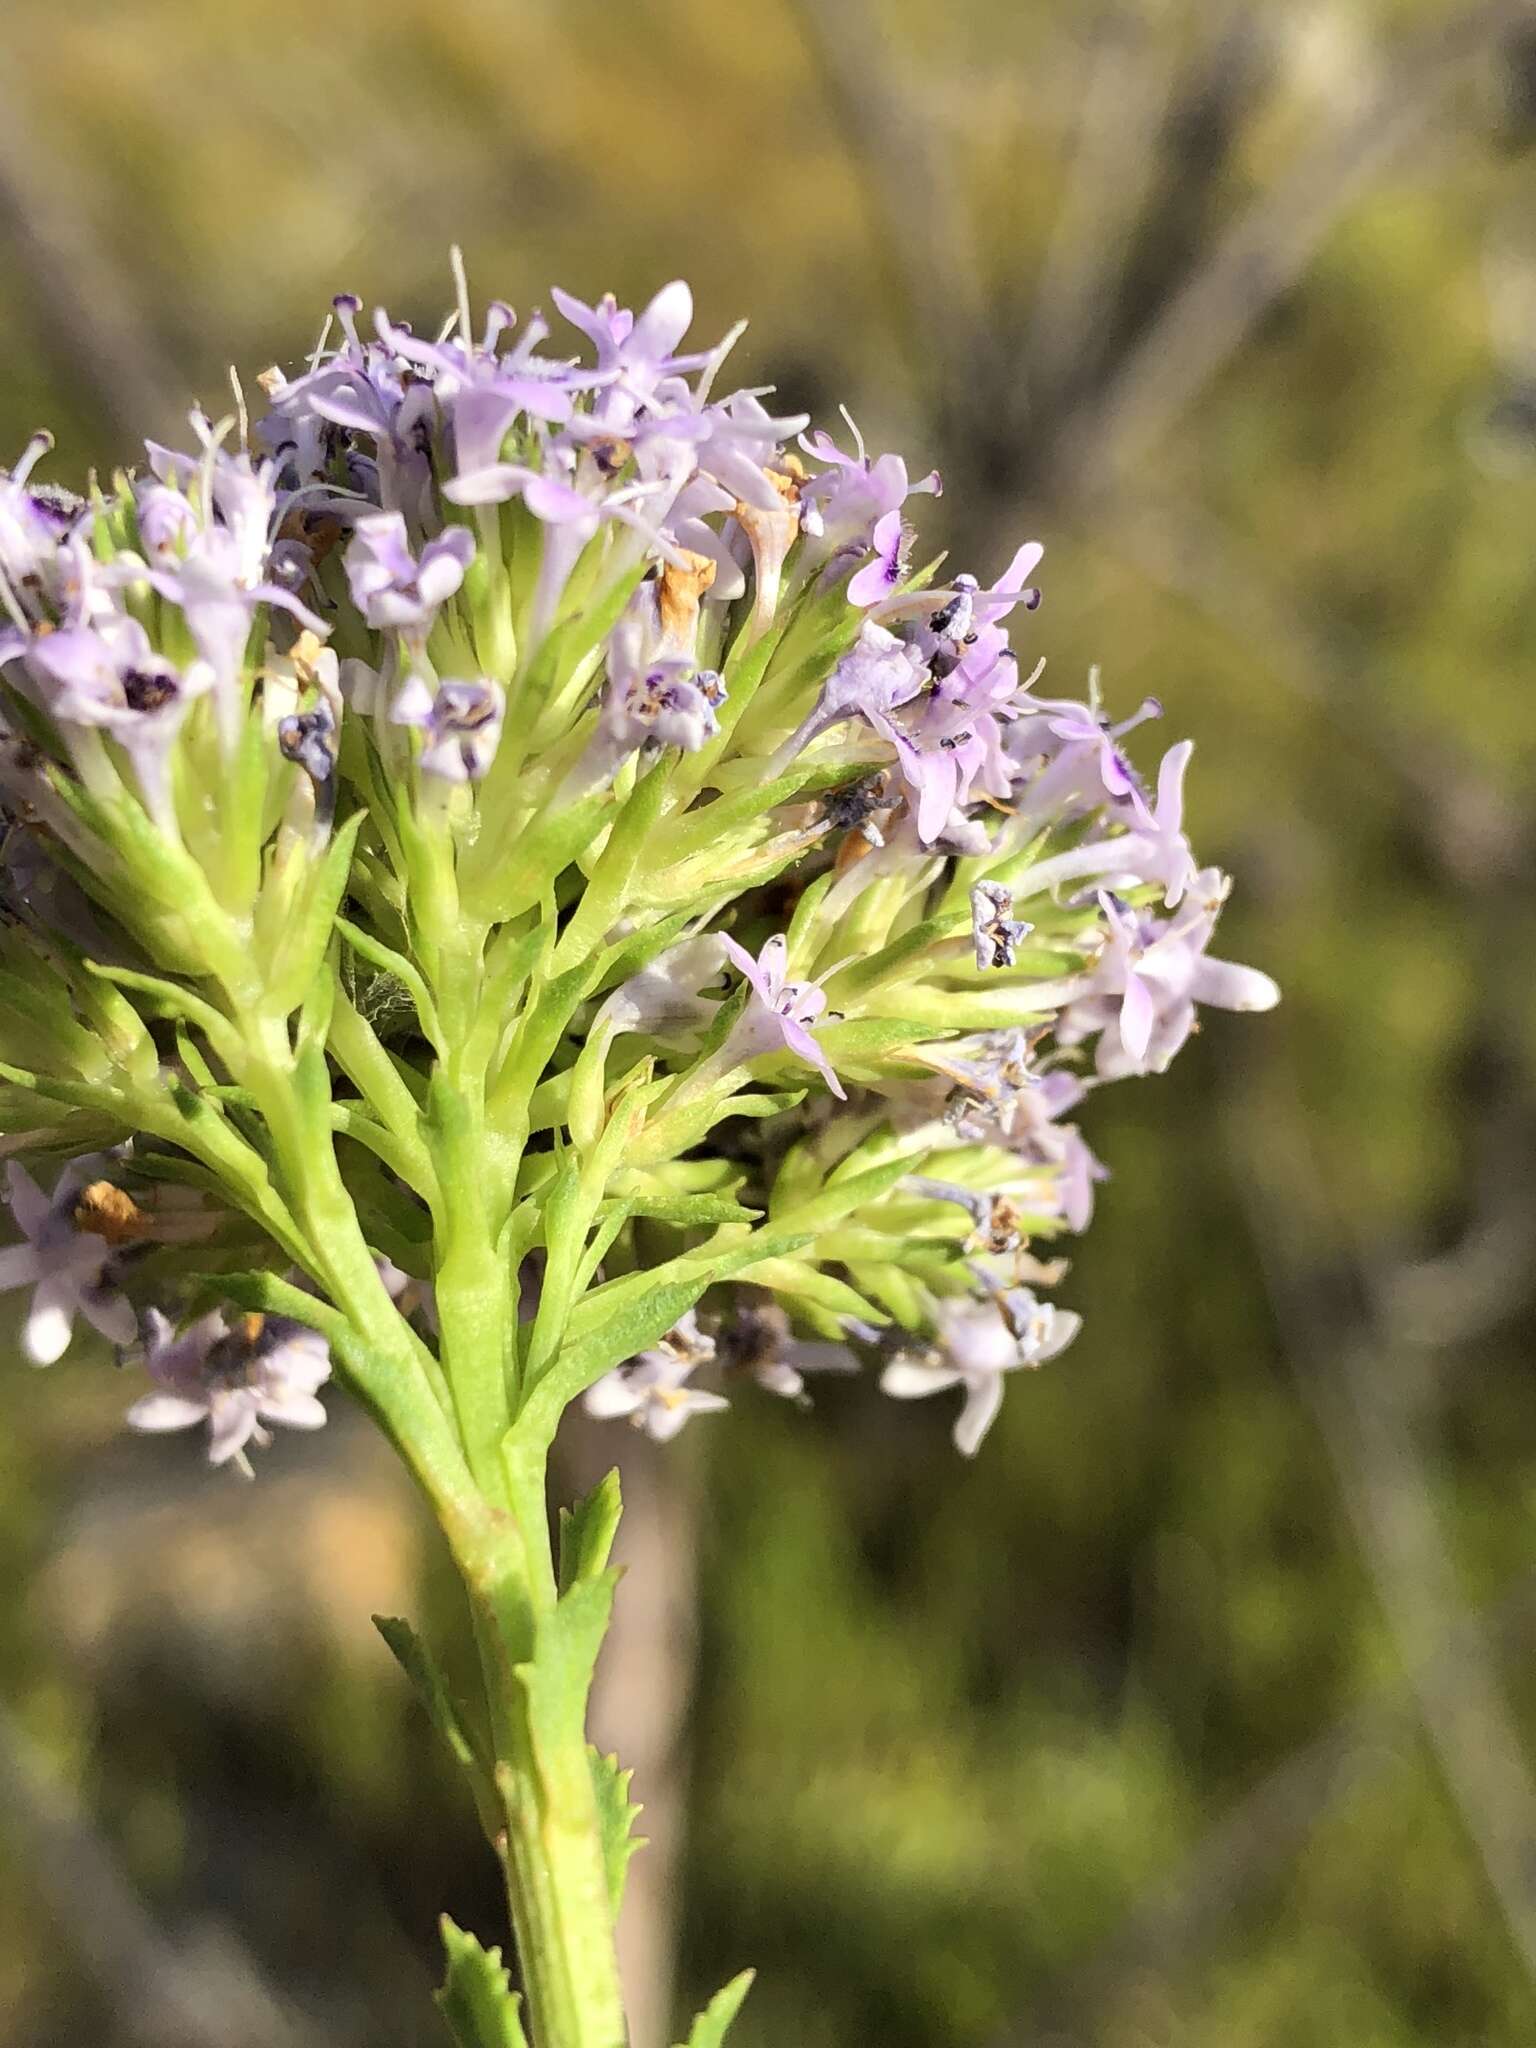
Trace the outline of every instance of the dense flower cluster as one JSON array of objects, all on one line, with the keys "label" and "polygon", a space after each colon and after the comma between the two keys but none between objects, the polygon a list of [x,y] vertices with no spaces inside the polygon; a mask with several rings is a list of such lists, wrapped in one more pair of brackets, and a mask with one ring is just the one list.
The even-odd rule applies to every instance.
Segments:
[{"label": "dense flower cluster", "polygon": [[156,1388],[129,1417],[142,1429],[208,1422],[214,1459],[240,1462],[267,1422],[315,1425],[330,1350],[370,1400],[415,1372],[473,1450],[469,1400],[499,1318],[491,1401],[503,1429],[544,1395],[670,1435],[743,1376],[800,1399],[806,1368],[874,1360],[891,1396],[964,1389],[956,1441],[976,1450],[1011,1371],[1058,1355],[1079,1324],[1037,1294],[1061,1275],[1034,1248],[1088,1223],[1101,1170],[1073,1118],[1100,1084],[1165,1068],[1206,1006],[1263,1010],[1278,996],[1267,976],[1208,954],[1228,880],[1194,860],[1183,827],[1184,740],[1144,782],[1123,741],[1157,704],[1124,718],[1046,690],[1030,633],[1041,547],[1027,542],[988,580],[920,561],[911,516],[940,480],[770,410],[760,390],[714,395],[730,345],[692,350],[688,288],[670,284],[640,313],[552,294],[570,339],[499,304],[427,338],[344,297],[307,365],[263,375],[264,416],[193,420],[188,453],[149,444],[144,469],[82,497],[36,480],[43,436],[0,481],[0,794],[7,816],[0,1125],[54,1189],[12,1163],[9,1198],[26,1243],[0,1255],[0,1285],[32,1287],[28,1354],[57,1358],[77,1310],[117,1345],[139,1344]]}]

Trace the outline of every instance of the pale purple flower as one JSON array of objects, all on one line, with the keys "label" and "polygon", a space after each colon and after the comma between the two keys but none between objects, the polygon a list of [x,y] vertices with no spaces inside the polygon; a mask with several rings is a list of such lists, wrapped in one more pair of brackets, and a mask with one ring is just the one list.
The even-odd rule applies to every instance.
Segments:
[{"label": "pale purple flower", "polygon": [[709,356],[679,357],[675,351],[693,321],[693,295],[685,281],[675,280],[661,288],[637,317],[608,294],[591,307],[556,286],[550,294],[559,312],[593,344],[602,381],[594,412],[611,432],[624,432],[653,397],[660,383],[680,370],[703,366]]},{"label": "pale purple flower", "polygon": [[30,481],[34,467],[54,445],[51,433],[34,433],[11,471],[0,470],[0,574],[11,602],[28,611],[34,591],[52,598],[57,556],[61,543],[77,528],[88,508],[70,493]]},{"label": "pale purple flower", "polygon": [[652,742],[659,746],[675,746],[686,752],[696,752],[718,734],[717,706],[724,699],[723,683],[715,671],[699,671],[688,661],[662,661],[643,672],[610,679],[599,727],[619,759]]},{"label": "pale purple flower", "polygon": [[1020,831],[1031,831],[1039,821],[1070,814],[1076,808],[1107,809],[1137,831],[1154,822],[1145,802],[1139,774],[1118,743],[1124,735],[1145,721],[1162,715],[1159,700],[1148,697],[1129,718],[1111,724],[1098,708],[1095,673],[1088,705],[1066,700],[1027,700],[1007,737],[1008,754],[1015,765],[1015,780],[1023,784],[1015,799]]},{"label": "pale purple flower", "polygon": [[1005,1146],[1029,1164],[1047,1169],[1054,1208],[1070,1230],[1081,1234],[1091,1221],[1095,1188],[1108,1174],[1074,1126],[1060,1120],[1083,1100],[1087,1089],[1081,1079],[1062,1068],[1039,1069],[1033,1053],[1040,1032],[1015,1031],[985,1034],[968,1057],[955,1052],[933,1062],[940,1074],[958,1085],[946,1108],[946,1122],[965,1142]]},{"label": "pale purple flower", "polygon": [[696,753],[719,733],[717,712],[726,695],[723,680],[715,670],[700,670],[692,659],[652,652],[662,643],[652,601],[644,598],[630,606],[609,637],[607,652],[608,681],[604,691],[596,731],[572,777],[572,789],[585,790],[612,778],[623,761],[643,747],[674,747]]},{"label": "pale purple flower", "polygon": [[656,535],[644,515],[647,502],[667,494],[642,481],[611,489],[599,471],[572,446],[553,443],[545,449],[542,466],[501,462],[444,486],[444,497],[461,505],[498,504],[519,496],[544,528],[537,581],[531,613],[531,636],[535,642],[552,628],[572,569],[606,520],[618,520],[638,528],[650,542]]},{"label": "pale purple flower", "polygon": [[[477,343],[464,330],[429,341],[418,338],[407,326],[391,323],[381,311],[376,316],[376,329],[393,360],[403,367],[406,399],[423,392],[447,425],[456,475],[446,492],[459,503],[501,503],[514,492],[501,457],[509,433],[520,418],[542,427],[570,422],[577,392],[604,379],[536,354],[549,329],[541,315],[532,315],[510,350],[502,345],[516,324],[511,308],[496,300],[489,308],[483,336]],[[426,455],[431,437],[425,417],[411,423],[417,444]],[[393,438],[400,439],[401,421],[392,422]]]},{"label": "pale purple flower", "polygon": [[974,659],[977,649],[941,683],[894,715],[868,714],[870,721],[895,747],[897,766],[913,797],[918,838],[927,846],[952,829],[957,816],[978,792],[1003,802],[1011,785],[1011,769],[1003,746],[1003,732],[1021,688],[1017,660],[1005,645],[992,650],[990,663],[984,667]]},{"label": "pale purple flower", "polygon": [[746,978],[751,992],[747,1007],[734,1028],[726,1050],[735,1060],[743,1062],[771,1052],[788,1051],[819,1070],[835,1096],[846,1100],[846,1092],[810,1027],[824,1012],[826,995],[816,983],[786,980],[787,939],[781,934],[767,939],[756,960],[732,938],[722,934],[720,942],[727,957]]},{"label": "pale purple flower", "polygon": [[978,628],[995,624],[1021,605],[1028,611],[1038,610],[1042,594],[1028,580],[1043,559],[1044,549],[1040,543],[1031,541],[1021,544],[1002,575],[991,585],[976,591],[972,599],[973,617]]},{"label": "pale purple flower", "polygon": [[184,674],[155,652],[143,627],[126,614],[108,614],[94,626],[71,626],[32,638],[26,650],[26,667],[37,685],[41,706],[63,726],[92,727],[106,732],[126,751],[148,808],[163,825],[171,822],[172,807],[169,784],[169,757],[191,703],[214,685],[213,671],[205,661],[193,661]]},{"label": "pale purple flower", "polygon": [[[941,841],[971,855],[987,850],[986,831],[965,817],[965,807],[978,793],[1005,802],[1018,772],[1003,743],[1006,724],[1032,703],[999,620],[1009,609],[1030,597],[1023,580],[1042,555],[1037,544],[1027,543],[994,585],[983,590],[972,577],[963,578],[935,610],[933,592],[920,597],[931,613],[926,623],[895,631],[875,617],[865,620],[855,644],[836,666],[815,708],[775,755],[771,768],[780,770],[808,741],[835,723],[859,715],[890,743],[912,799],[917,838],[925,848]],[[886,619],[897,614],[876,595],[868,597]],[[855,888],[872,878],[860,875]]]},{"label": "pale purple flower", "polygon": [[965,1455],[974,1456],[1001,1407],[1004,1375],[1017,1369],[1038,1367],[1061,1354],[1079,1333],[1081,1317],[1038,1300],[1028,1289],[1018,1288],[990,1301],[941,1302],[936,1313],[939,1343],[920,1352],[902,1353],[887,1365],[881,1375],[881,1390],[897,1399],[923,1398],[959,1386],[966,1397],[954,1429],[955,1446]]},{"label": "pale purple flower", "polygon": [[162,565],[182,555],[194,541],[201,525],[198,512],[184,491],[156,478],[138,480],[134,489],[135,512],[139,542],[149,561],[155,565]]},{"label": "pale purple flower", "polygon": [[1096,1186],[1110,1177],[1109,1172],[1083,1138],[1075,1125],[1049,1125],[1056,1150],[1055,1194],[1057,1211],[1068,1230],[1076,1234],[1085,1233],[1091,1222],[1094,1208]]},{"label": "pale purple flower", "polygon": [[[1033,541],[1020,544],[1006,569],[992,585],[982,587],[972,575],[957,576],[947,590],[917,590],[890,597],[880,605],[880,619],[910,618],[925,611],[942,613],[957,595],[966,602],[969,626],[977,632],[996,625],[1020,605],[1030,612],[1039,608],[1042,593],[1026,581],[1043,558],[1043,545]],[[1002,640],[989,641],[982,657],[988,664]]]},{"label": "pale purple flower", "polygon": [[376,629],[402,631],[413,645],[422,645],[443,605],[459,590],[476,549],[469,529],[454,524],[425,543],[418,556],[412,553],[403,516],[397,512],[369,514],[357,521],[344,565],[352,597],[368,624]]},{"label": "pale purple flower", "polygon": [[[785,499],[785,479],[792,476],[799,487],[798,466],[781,454],[781,444],[807,424],[807,414],[774,416],[765,409],[758,391],[741,389],[726,400],[698,408],[697,457],[700,469],[734,501],[772,513]],[[696,403],[681,385],[675,393],[679,406]],[[798,489],[793,494],[797,530],[799,526]],[[683,422],[673,422],[673,432]]]},{"label": "pale purple flower", "polygon": [[460,477],[483,471],[499,460],[506,435],[519,415],[558,425],[571,419],[575,389],[592,380],[564,364],[538,357],[535,350],[550,330],[540,315],[532,315],[511,350],[503,352],[502,339],[514,329],[516,315],[502,301],[491,302],[482,339],[476,345],[457,334],[429,344],[378,316],[378,332],[397,354],[429,374],[436,400],[451,424],[456,466]]},{"label": "pale purple flower", "polygon": [[500,685],[486,677],[473,681],[445,679],[434,690],[418,675],[410,676],[395,697],[389,712],[390,721],[420,732],[423,743],[418,765],[423,775],[451,783],[479,780],[487,773],[499,745],[505,709],[504,693]]},{"label": "pale purple flower", "polygon": [[210,1463],[233,1463],[246,1477],[252,1476],[246,1446],[266,1447],[272,1440],[265,1423],[309,1431],[322,1427],[328,1417],[316,1394],[332,1372],[325,1338],[307,1325],[287,1318],[254,1314],[237,1316],[232,1323],[223,1311],[210,1311],[179,1333],[161,1312],[151,1309],[145,1319],[145,1364],[158,1389],[135,1402],[125,1417],[130,1427],[143,1432],[167,1432],[207,1424]]},{"label": "pale purple flower", "polygon": [[915,483],[910,482],[906,463],[900,455],[889,453],[870,460],[856,424],[845,410],[844,417],[855,439],[856,455],[845,454],[823,430],[800,438],[801,446],[817,460],[830,466],[806,484],[803,493],[809,515],[803,523],[828,555],[855,544],[868,546],[877,523],[889,514],[900,511],[909,496],[923,493],[942,494],[942,481],[936,469]]},{"label": "pale purple flower", "polygon": [[873,723],[914,698],[924,688],[927,677],[919,652],[891,631],[866,619],[850,649],[839,660],[823,686],[817,704],[776,753],[767,771],[770,775],[782,772],[816,736],[836,725],[860,716]]},{"label": "pale purple flower", "polygon": [[1198,872],[1178,909],[1169,920],[1130,908],[1106,892],[1099,894],[1107,935],[1100,955],[1058,1023],[1057,1036],[1067,1046],[1097,1032],[1096,1071],[1105,1079],[1165,1070],[1194,1027],[1197,1003],[1238,1011],[1265,1011],[1277,1004],[1281,993],[1272,978],[1252,968],[1206,957],[1206,949],[1230,884],[1215,868]]},{"label": "pale purple flower", "polygon": [[1027,1161],[1050,1170],[1054,1208],[1070,1231],[1081,1235],[1091,1224],[1096,1186],[1109,1174],[1074,1125],[1060,1120],[1085,1097],[1084,1083],[1073,1073],[1057,1068],[1031,1075],[1025,1084],[1006,1091],[992,1107],[992,1126],[984,1134],[993,1142],[1000,1142]]},{"label": "pale purple flower", "polygon": [[362,302],[352,294],[340,294],[332,302],[345,342],[328,357],[318,357],[309,373],[291,382],[270,374],[267,382],[274,409],[258,427],[258,435],[303,482],[325,479],[346,435],[362,434],[374,442],[374,457],[348,456],[349,481],[389,510],[398,510],[420,525],[431,515],[432,444],[438,406],[432,385],[387,342],[361,339],[355,326]]},{"label": "pale purple flower", "polygon": [[247,699],[242,665],[257,611],[264,605],[282,609],[322,638],[328,627],[288,589],[271,578],[269,554],[277,507],[270,464],[255,468],[244,454],[231,456],[217,446],[212,428],[193,415],[206,446],[199,458],[150,445],[161,490],[183,490],[196,518],[176,533],[162,515],[158,543],[145,563],[124,555],[102,572],[106,581],[120,585],[147,580],[159,594],[180,607],[199,655],[212,671],[221,740],[227,754],[237,745]]},{"label": "pale purple flower", "polygon": [[724,1396],[688,1385],[694,1371],[714,1361],[714,1340],[699,1329],[695,1313],[690,1310],[658,1344],[604,1375],[582,1397],[586,1413],[600,1419],[626,1419],[657,1443],[673,1439],[693,1415],[723,1411],[730,1405]]},{"label": "pale purple flower", "polygon": [[122,1250],[147,1234],[147,1218],[109,1179],[115,1163],[108,1154],[90,1154],[71,1161],[61,1170],[49,1197],[18,1161],[7,1163],[7,1200],[26,1241],[0,1250],[0,1289],[32,1286],[32,1302],[23,1327],[22,1348],[32,1364],[54,1363],[68,1347],[77,1313],[116,1345],[131,1343],[136,1327],[133,1311],[116,1284],[116,1265]]}]

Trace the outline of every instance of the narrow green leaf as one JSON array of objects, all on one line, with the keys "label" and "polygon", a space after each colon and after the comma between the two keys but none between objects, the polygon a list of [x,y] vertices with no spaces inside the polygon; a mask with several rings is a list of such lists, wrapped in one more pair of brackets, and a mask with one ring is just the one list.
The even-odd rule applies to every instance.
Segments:
[{"label": "narrow green leaf", "polygon": [[755,1978],[755,1970],[749,1969],[743,1971],[714,1996],[705,2010],[695,2021],[684,2048],[720,2048],[727,2032],[740,2010]]},{"label": "narrow green leaf", "polygon": [[968,999],[958,992],[934,991],[929,1001],[924,992],[905,987],[900,991],[903,1004],[909,996],[925,998],[908,1007],[931,1010],[931,1016],[873,1017],[841,1020],[818,1025],[817,1037],[828,1057],[838,1065],[866,1063],[877,1064],[914,1044],[931,1042],[935,1037],[963,1029],[974,1029],[967,1011],[963,1017],[955,1016],[950,1006]]},{"label": "narrow green leaf", "polygon": [[588,959],[561,974],[542,987],[520,1020],[512,1046],[494,1087],[493,1106],[501,1110],[529,1100],[579,1006],[595,980],[596,963]]},{"label": "narrow green leaf", "polygon": [[226,1046],[238,1047],[238,1037],[228,1018],[194,992],[164,978],[86,959],[83,964],[88,973],[116,986],[150,997],[166,1015],[183,1018],[200,1029],[222,1053]]},{"label": "narrow green leaf", "polygon": [[277,1009],[284,1014],[303,1001],[320,971],[335,920],[346,893],[356,839],[367,813],[360,808],[335,831],[322,860],[317,864],[297,902],[289,906],[268,978],[269,993]]},{"label": "narrow green leaf", "polygon": [[879,950],[840,969],[828,982],[830,1008],[840,1009],[869,992],[910,962],[940,943],[969,934],[969,912],[963,916],[952,914],[932,917],[915,926]]},{"label": "narrow green leaf", "polygon": [[900,1154],[880,1165],[848,1177],[832,1181],[822,1192],[771,1215],[774,1224],[814,1233],[823,1232],[866,1203],[877,1201],[902,1179],[922,1171],[929,1155],[925,1153]]},{"label": "narrow green leaf", "polygon": [[750,1223],[759,1219],[762,1212],[744,1207],[729,1196],[709,1194],[639,1195],[621,1197],[626,1214],[683,1227],[715,1226],[732,1223]]},{"label": "narrow green leaf", "polygon": [[489,1779],[488,1767],[466,1732],[443,1675],[430,1651],[406,1619],[375,1614],[372,1622],[413,1687],[430,1720],[462,1767],[469,1773]]},{"label": "narrow green leaf", "polygon": [[659,817],[668,785],[669,769],[663,761],[641,775],[612,828],[577,908],[555,950],[554,965],[561,970],[586,957],[621,914],[629,887]]},{"label": "narrow green leaf", "polygon": [[752,1268],[752,1282],[796,1301],[812,1305],[838,1317],[850,1317],[874,1323],[886,1321],[883,1311],[845,1282],[805,1261],[796,1259],[770,1259],[761,1261]]},{"label": "narrow green leaf", "polygon": [[96,1111],[115,1122],[129,1122],[133,1118],[134,1106],[128,1096],[113,1088],[41,1075],[0,1061],[0,1079],[49,1100],[72,1106]]},{"label": "narrow green leaf", "polygon": [[512,836],[510,860],[503,850],[509,841],[494,832],[484,833],[460,883],[466,913],[492,922],[505,923],[531,909],[549,891],[560,874],[590,844],[602,828],[604,811],[613,805],[612,791],[606,787],[570,804],[549,804],[542,814]]},{"label": "narrow green leaf", "polygon": [[926,1318],[926,1303],[908,1274],[893,1263],[861,1263],[850,1268],[853,1278],[861,1290],[880,1304],[892,1319],[906,1328],[921,1328]]}]

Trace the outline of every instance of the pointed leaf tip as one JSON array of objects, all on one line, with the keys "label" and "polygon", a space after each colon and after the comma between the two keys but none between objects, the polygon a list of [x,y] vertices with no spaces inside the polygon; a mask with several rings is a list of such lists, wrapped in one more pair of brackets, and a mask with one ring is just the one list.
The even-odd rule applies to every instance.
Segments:
[{"label": "pointed leaf tip", "polygon": [[755,1970],[749,1968],[741,1972],[716,1994],[695,2021],[687,2041],[681,2048],[721,2048],[727,2031],[739,2012],[755,1978]]}]

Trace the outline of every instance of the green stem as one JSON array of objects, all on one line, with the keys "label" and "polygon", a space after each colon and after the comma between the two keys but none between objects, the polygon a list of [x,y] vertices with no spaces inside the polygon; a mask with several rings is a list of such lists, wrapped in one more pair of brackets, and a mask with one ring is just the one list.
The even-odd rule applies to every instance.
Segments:
[{"label": "green stem", "polygon": [[544,1503],[544,1451],[531,1447],[511,1457],[508,1484],[515,1516],[493,1516],[488,1540],[454,1545],[470,1596],[495,1748],[497,1790],[505,1820],[502,1850],[506,1887],[527,2004],[531,2048],[625,2048],[625,2027],[601,1828],[585,1731],[586,1691],[566,1667],[571,1646],[556,1617],[557,1598]]}]

